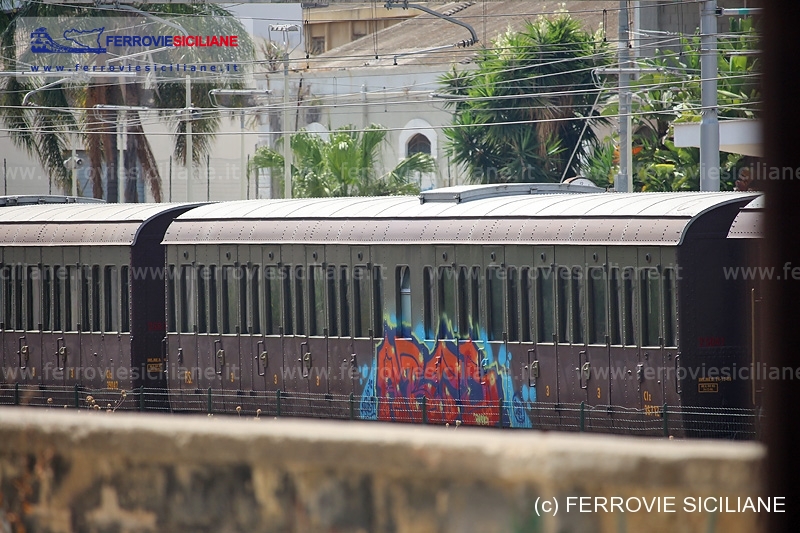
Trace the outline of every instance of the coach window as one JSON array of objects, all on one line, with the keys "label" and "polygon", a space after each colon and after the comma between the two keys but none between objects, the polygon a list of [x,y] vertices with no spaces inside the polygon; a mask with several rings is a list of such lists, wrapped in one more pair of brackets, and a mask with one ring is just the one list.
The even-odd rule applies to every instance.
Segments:
[{"label": "coach window", "polygon": [[209,276],[209,268],[201,264],[197,266],[197,307],[198,311],[197,316],[197,329],[198,333],[208,333],[208,315],[209,311],[207,301],[207,287]]},{"label": "coach window", "polygon": [[121,303],[120,326],[120,331],[123,333],[130,333],[129,316],[130,311],[129,302],[129,268],[127,265],[120,268],[120,289]]},{"label": "coach window", "polygon": [[101,332],[101,326],[102,298],[101,286],[102,282],[99,265],[93,265],[91,271],[91,296],[92,300],[91,308],[92,330],[94,332]]},{"label": "coach window", "polygon": [[239,333],[245,334],[249,334],[248,323],[248,300],[252,299],[248,292],[248,279],[246,266],[238,266],[234,271],[238,288],[235,295],[238,297],[238,307],[239,319],[237,328]]},{"label": "coach window", "polygon": [[473,266],[471,273],[470,307],[469,325],[477,332],[480,331],[480,327],[481,323],[480,318],[480,306],[481,276],[481,268],[477,266]]},{"label": "coach window", "polygon": [[383,275],[381,267],[377,266],[373,266],[372,271],[373,303],[373,330],[375,336],[383,336]]},{"label": "coach window", "polygon": [[584,301],[584,286],[582,269],[576,266],[572,271],[571,289],[572,307],[572,321],[573,329],[572,342],[575,344],[582,344],[584,341],[583,311]]},{"label": "coach window", "polygon": [[79,271],[77,266],[68,266],[66,275],[64,281],[64,331],[75,331],[78,329],[76,320],[79,316],[79,295],[81,284],[79,278]]},{"label": "coach window", "polygon": [[196,302],[194,272],[194,267],[190,265],[181,265],[178,282],[179,286],[179,302],[178,306],[180,329],[180,333],[190,333],[194,332],[195,320],[194,306]]},{"label": "coach window", "polygon": [[676,300],[676,281],[674,269],[669,268],[664,270],[664,323],[665,327],[664,338],[665,346],[672,347],[677,347],[677,323]]},{"label": "coach window", "polygon": [[551,268],[537,268],[536,272],[537,314],[537,341],[540,343],[552,343],[555,332],[554,322],[555,312],[555,298],[553,272]]},{"label": "coach window", "polygon": [[637,338],[633,320],[635,305],[635,270],[632,268],[627,268],[623,270],[623,312],[625,340],[624,346],[633,346],[637,345]]},{"label": "coach window", "polygon": [[440,322],[444,321],[452,327],[455,317],[455,293],[454,286],[455,282],[454,269],[450,266],[443,266],[438,269],[438,298]]},{"label": "coach window", "polygon": [[458,268],[457,285],[458,317],[458,332],[461,337],[464,338],[469,336],[469,318],[468,311],[469,307],[468,288],[469,279],[468,278],[468,271],[467,267],[462,266]]},{"label": "coach window", "polygon": [[410,338],[411,334],[411,290],[410,271],[408,266],[398,266],[396,269],[396,287],[397,323],[397,333],[400,338]]},{"label": "coach window", "polygon": [[488,341],[497,341],[502,340],[503,328],[503,322],[504,300],[502,279],[503,275],[500,267],[491,267],[486,270],[487,281],[486,285],[488,322]]},{"label": "coach window", "polygon": [[531,306],[533,287],[530,268],[522,268],[520,271],[520,280],[521,284],[520,301],[521,321],[520,340],[523,342],[531,342],[531,329],[532,325]]},{"label": "coach window", "polygon": [[588,268],[589,300],[589,344],[605,344],[606,328],[607,291],[604,268]]},{"label": "coach window", "polygon": [[41,271],[39,267],[28,267],[26,274],[26,325],[25,329],[31,331],[40,329],[39,327],[41,300]]},{"label": "coach window", "polygon": [[117,326],[119,319],[118,313],[119,297],[119,289],[117,273],[117,268],[114,266],[106,266],[104,269],[104,278],[103,282],[104,288],[104,332],[112,332],[117,331]]},{"label": "coach window", "polygon": [[260,290],[260,267],[256,265],[250,269],[250,295],[249,299],[250,305],[250,334],[261,334],[262,328],[261,312],[262,306],[262,294]]},{"label": "coach window", "polygon": [[557,316],[558,339],[558,343],[570,343],[569,328],[569,322],[571,301],[569,297],[569,284],[571,276],[569,269],[559,266],[556,270],[557,302],[558,318]]},{"label": "coach window", "polygon": [[620,275],[619,268],[615,267],[610,269],[609,283],[610,287],[610,307],[609,326],[610,344],[615,345],[620,345],[623,337],[622,327],[623,323],[623,317],[622,313],[623,307],[622,303],[623,301],[622,286],[620,282]]},{"label": "coach window", "polygon": [[292,287],[292,270],[290,266],[282,266],[281,271],[283,302],[283,319],[284,335],[293,335],[293,313],[291,287]]},{"label": "coach window", "polygon": [[2,300],[0,310],[1,315],[0,317],[0,321],[3,325],[3,329],[10,329],[11,325],[11,270],[9,266],[2,266],[0,269],[0,300]]},{"label": "coach window", "polygon": [[64,267],[60,266],[53,266],[52,282],[52,331],[62,331],[63,301],[63,287],[62,282],[64,274]]},{"label": "coach window", "polygon": [[354,333],[355,337],[369,337],[368,331],[371,317],[370,286],[369,271],[364,267],[355,267],[353,273],[354,301]]},{"label": "coach window", "polygon": [[52,266],[43,266],[42,271],[42,331],[52,331],[52,299],[53,291]]},{"label": "coach window", "polygon": [[510,266],[507,270],[507,296],[508,340],[514,342],[519,341],[519,315],[518,311],[519,307],[519,281],[517,268]]},{"label": "coach window", "polygon": [[[174,264],[167,267],[167,316],[168,322],[167,326],[169,332],[177,332],[177,318],[175,278],[176,272]],[[68,291],[64,290],[66,294]]]},{"label": "coach window", "polygon": [[304,285],[305,277],[304,268],[301,264],[294,268],[294,286],[295,290],[294,294],[295,298],[295,315],[296,319],[295,326],[295,334],[299,336],[305,335],[305,310],[304,305],[305,301],[304,294]]},{"label": "coach window", "polygon": [[433,292],[434,288],[433,275],[433,271],[432,267],[426,266],[423,270],[423,324],[425,336],[426,339],[434,339],[433,324]]},{"label": "coach window", "polygon": [[339,336],[338,323],[338,309],[336,283],[336,269],[335,265],[328,265],[326,268],[325,280],[327,296],[327,312],[329,336],[334,337]]},{"label": "coach window", "polygon": [[80,302],[81,312],[80,329],[84,332],[89,332],[91,327],[90,318],[90,293],[91,271],[91,267],[87,266],[83,266],[81,269],[80,286]]},{"label": "coach window", "polygon": [[641,301],[642,333],[642,340],[643,346],[659,346],[660,326],[660,313],[661,309],[659,281],[660,277],[657,270],[648,268],[641,271],[640,279]]},{"label": "coach window", "polygon": [[209,265],[207,271],[209,275],[207,280],[208,292],[208,333],[219,333],[218,307],[218,289],[220,273],[220,268],[216,265]]},{"label": "coach window", "polygon": [[319,265],[309,266],[309,285],[308,289],[309,293],[309,334],[312,336],[322,336],[325,325],[325,281],[323,271],[323,267]]},{"label": "coach window", "polygon": [[265,310],[265,335],[278,335],[280,330],[281,322],[281,297],[280,293],[281,285],[277,267],[273,266],[269,266],[264,269]]},{"label": "coach window", "polygon": [[233,326],[237,322],[235,316],[237,309],[235,296],[236,290],[236,275],[232,266],[223,266],[222,269],[220,300],[221,305],[220,316],[222,323],[221,334],[232,334]]},{"label": "coach window", "polygon": [[350,293],[349,270],[347,266],[341,266],[339,269],[339,295],[341,323],[341,336],[344,337],[350,336]]}]

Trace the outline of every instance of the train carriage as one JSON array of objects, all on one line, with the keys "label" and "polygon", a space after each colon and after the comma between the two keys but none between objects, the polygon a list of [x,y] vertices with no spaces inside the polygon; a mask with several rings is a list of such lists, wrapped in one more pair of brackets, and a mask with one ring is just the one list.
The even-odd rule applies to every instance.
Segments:
[{"label": "train carriage", "polygon": [[22,403],[52,402],[56,405],[74,405],[80,390],[107,391],[98,395],[97,401],[117,403],[121,391],[143,386],[164,388],[162,351],[164,295],[163,247],[160,242],[171,219],[192,206],[142,204],[117,205],[85,203],[66,205],[27,205],[0,209],[0,337],[2,343],[3,371],[0,392],[5,398],[18,393],[13,390],[16,383],[27,385]]},{"label": "train carriage", "polygon": [[595,430],[628,432],[635,426],[626,407],[651,418],[657,427],[665,416],[662,406],[745,407],[741,383],[721,378],[716,372],[746,361],[745,314],[740,307],[745,284],[724,277],[725,267],[746,264],[745,243],[726,237],[736,214],[756,195],[736,193],[554,194],[560,186],[463,186],[427,192],[418,197],[350,198],[234,202],[197,207],[176,218],[165,235],[167,271],[174,274],[167,289],[167,346],[172,408],[189,410],[205,403],[208,389],[214,409],[244,409],[305,416],[365,418],[510,427],[577,427],[584,421]]}]

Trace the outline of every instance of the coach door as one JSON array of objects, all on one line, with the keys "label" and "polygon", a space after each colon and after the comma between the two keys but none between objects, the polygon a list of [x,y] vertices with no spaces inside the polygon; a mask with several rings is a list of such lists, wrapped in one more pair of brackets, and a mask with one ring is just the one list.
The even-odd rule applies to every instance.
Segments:
[{"label": "coach door", "polygon": [[[626,408],[639,407],[640,389],[639,375],[638,312],[637,252],[635,247],[615,246],[607,248],[607,256],[609,287],[608,291],[609,303],[608,328],[609,340],[609,382],[608,405]],[[630,429],[625,422],[628,417],[625,412],[612,411],[612,422],[616,430]]]},{"label": "coach door", "polygon": [[63,368],[65,384],[69,385],[82,382],[83,377],[80,373],[84,366],[86,357],[81,348],[81,333],[78,325],[80,318],[80,282],[79,249],[74,247],[66,247],[62,249],[63,259],[62,265],[57,272],[54,290],[54,308],[58,305],[58,312],[54,311],[55,329],[59,331],[60,343],[57,339],[59,357],[57,362],[57,368]]},{"label": "coach door", "polygon": [[43,364],[42,345],[42,305],[43,301],[42,288],[42,276],[41,248],[24,248],[24,260],[25,264],[24,279],[24,289],[25,297],[23,303],[23,322],[25,326],[25,339],[22,350],[28,347],[29,363],[32,373],[29,383],[42,383],[42,368]]},{"label": "coach door", "polygon": [[93,247],[80,247],[80,254],[81,271],[80,276],[81,308],[80,324],[81,334],[81,349],[84,355],[84,364],[82,382],[85,387],[94,390],[106,388],[106,359],[103,355],[104,349],[102,334],[102,255],[100,250]]},{"label": "coach door", "polygon": [[220,245],[219,250],[219,262],[221,269],[219,284],[219,334],[214,341],[212,349],[214,370],[218,380],[218,385],[224,396],[224,409],[232,410],[239,403],[235,396],[235,392],[240,390],[241,384],[242,368],[240,344],[240,334],[242,327],[241,303],[242,299],[242,284],[246,284],[246,276],[244,270],[238,259],[238,250],[236,245]]},{"label": "coach door", "polygon": [[[179,313],[179,329],[183,356],[187,368],[183,386],[188,390],[197,393],[194,399],[201,407],[207,407],[206,390],[212,388],[212,408],[218,410],[225,406],[219,391],[226,362],[226,347],[222,345],[222,297],[227,295],[222,281],[225,253],[221,253],[217,246],[201,245],[193,247],[179,247],[180,261],[176,282],[178,286],[178,308],[184,310]],[[232,259],[227,260],[229,267]],[[227,252],[231,253],[230,246]]]},{"label": "coach door", "polygon": [[259,289],[263,295],[262,315],[263,335],[256,340],[255,355],[253,371],[254,389],[267,392],[267,405],[269,414],[277,414],[277,391],[285,390],[283,369],[290,364],[284,364],[284,338],[283,313],[284,305],[283,298],[284,270],[281,264],[281,250],[279,246],[267,246],[262,248],[261,252],[263,263],[263,270],[260,274],[261,284]]},{"label": "coach door", "polygon": [[[531,399],[531,388],[527,374],[530,363],[529,353],[536,354],[531,335],[531,301],[532,291],[530,269],[531,271],[533,249],[529,246],[505,246],[505,257],[506,319],[508,377],[512,380],[513,391],[519,394],[519,399],[529,407]],[[521,418],[522,412],[513,411],[515,416],[520,417],[515,423],[526,424],[525,420]]]},{"label": "coach door", "polygon": [[40,319],[41,301],[40,249],[6,248],[4,255],[6,263],[10,267],[11,291],[11,307],[8,313],[12,318],[10,331],[6,332],[4,349],[10,360],[10,381],[25,384],[40,384],[42,367],[41,344],[41,336],[38,323]]},{"label": "coach door", "polygon": [[[349,284],[351,288],[351,296],[350,303],[352,320],[350,325],[352,338],[353,351],[356,367],[377,369],[375,333],[371,324],[372,318],[371,263],[370,248],[366,246],[351,246],[350,251],[350,263],[351,267]],[[353,391],[357,398],[364,393],[364,386],[368,380],[367,375],[363,381],[359,379],[353,379]],[[377,382],[378,376],[374,385],[375,389],[374,394],[378,395],[382,386]]]},{"label": "coach door", "polygon": [[[508,368],[500,365],[503,360],[502,354],[506,352],[507,329],[505,316],[507,309],[506,283],[507,279],[504,250],[502,246],[482,246],[485,285],[484,289],[485,313],[486,351],[490,361],[497,363],[499,369],[503,371],[502,379],[510,379]],[[498,395],[503,401],[500,424],[509,425],[513,399],[504,394],[513,387],[504,388],[503,391],[497,391]]]},{"label": "coach door", "polygon": [[609,371],[609,348],[610,341],[608,333],[608,273],[606,247],[590,246],[585,248],[585,275],[586,343],[585,352],[580,360],[579,381],[584,393],[584,400],[591,411],[591,416],[587,417],[592,429],[607,430],[611,424],[608,413],[610,382]]},{"label": "coach door", "polygon": [[[95,252],[98,266],[94,269],[99,278],[93,287],[99,290],[99,295],[95,300],[99,305],[95,312],[100,316],[100,332],[98,364],[103,374],[104,387],[110,389],[131,389],[130,372],[131,363],[130,344],[128,344],[127,357],[124,357],[120,327],[120,256],[122,255],[118,249],[107,247],[99,247]],[[122,372],[118,370],[123,367],[127,370]]]},{"label": "coach door", "polygon": [[63,247],[48,247],[42,249],[42,384],[65,386],[66,380],[63,362],[65,352],[63,335],[61,331],[61,316],[60,301],[62,297],[58,283],[60,265],[63,265]]},{"label": "coach door", "polygon": [[436,342],[433,353],[439,381],[439,392],[446,421],[453,424],[457,418],[461,421],[463,409],[460,403],[464,368],[460,360],[460,355],[458,345],[456,311],[456,287],[455,248],[451,246],[435,246],[435,270],[438,318],[435,322],[436,326],[435,334]]},{"label": "coach door", "polygon": [[639,307],[641,343],[637,380],[640,384],[640,405],[646,416],[659,416],[664,402],[664,393],[663,389],[665,365],[661,326],[663,313],[662,296],[662,270],[660,249],[654,247],[638,248],[638,265]]},{"label": "coach door", "polygon": [[559,394],[556,323],[556,292],[554,254],[554,246],[536,246],[534,250],[532,277],[534,292],[534,334],[535,346],[527,351],[527,377],[530,390],[529,396],[534,403],[532,413],[534,427],[545,427],[553,418],[552,407],[559,403]]},{"label": "coach door", "polygon": [[325,253],[324,245],[305,246],[305,251],[307,270],[307,281],[305,289],[308,293],[304,299],[307,306],[308,328],[306,341],[308,358],[303,361],[304,367],[308,374],[307,380],[311,399],[311,407],[313,416],[328,418],[330,414],[331,403],[328,398],[329,388],[329,374],[328,345],[329,337]]},{"label": "coach door", "polygon": [[[182,250],[174,246],[168,246],[166,259],[167,267],[165,279],[166,283],[166,321],[167,331],[162,351],[165,357],[168,373],[168,383],[171,393],[171,408],[178,410],[189,407],[182,402],[189,398],[184,395],[193,393],[199,386],[197,370],[199,366],[196,350],[196,339],[193,333],[189,335],[182,331],[187,328],[183,327],[185,309],[177,306],[183,303],[183,292],[186,288],[179,279],[179,275],[186,268],[189,257],[194,261],[194,248]],[[187,349],[190,342],[193,348]],[[187,258],[182,258],[185,252]]]},{"label": "coach door", "polygon": [[498,399],[502,392],[498,389],[499,385],[496,361],[490,360],[482,334],[480,315],[482,292],[482,277],[483,251],[481,247],[467,246],[458,246],[456,250],[456,292],[457,314],[455,337],[458,343],[458,356],[461,366],[460,394],[464,416],[462,422],[469,425],[497,425],[499,420]]},{"label": "coach door", "polygon": [[[244,394],[255,390],[254,382],[256,374],[255,367],[257,355],[256,351],[261,340],[261,326],[260,322],[261,306],[259,295],[260,281],[257,277],[260,273],[261,257],[261,249],[247,245],[238,245],[237,254],[241,278],[239,282],[239,371],[236,376],[238,379],[239,393]],[[248,405],[252,400],[247,400]]]},{"label": "coach door", "polygon": [[353,348],[353,339],[350,333],[350,296],[348,292],[349,268],[350,257],[349,248],[345,246],[326,246],[325,280],[328,316],[328,362],[330,370],[328,385],[332,399],[331,416],[339,418],[349,417],[349,396],[354,390],[354,383],[360,383],[359,372]]},{"label": "coach door", "polygon": [[586,363],[587,351],[585,335],[585,320],[584,249],[580,247],[559,247],[555,249],[556,275],[556,290],[557,342],[557,355],[559,371],[559,401],[566,405],[561,418],[562,424],[578,425],[578,406],[586,397],[586,393],[582,386],[582,377]]},{"label": "coach door", "polygon": [[678,370],[680,366],[680,354],[679,349],[677,309],[678,301],[678,270],[675,252],[675,248],[661,248],[661,280],[663,317],[662,322],[662,336],[664,351],[665,376],[662,381],[664,390],[664,402],[669,406],[677,406],[681,404]]},{"label": "coach door", "polygon": [[305,263],[305,247],[301,245],[289,245],[282,247],[282,257],[287,266],[284,294],[287,305],[284,310],[284,324],[285,330],[284,345],[285,351],[284,382],[287,394],[283,407],[284,413],[296,416],[311,416],[311,409],[309,399],[309,378],[311,371],[311,355],[309,349],[306,318],[307,308],[306,298],[307,270]]}]

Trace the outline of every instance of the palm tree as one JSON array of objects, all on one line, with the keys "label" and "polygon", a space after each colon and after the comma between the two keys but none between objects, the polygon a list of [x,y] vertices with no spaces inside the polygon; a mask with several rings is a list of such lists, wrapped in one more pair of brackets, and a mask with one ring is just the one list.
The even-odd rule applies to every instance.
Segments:
[{"label": "palm tree", "polygon": [[[12,141],[38,160],[58,185],[66,190],[70,190],[71,176],[63,164],[63,155],[72,143],[70,136],[78,135],[82,139],[88,155],[93,197],[116,201],[119,186],[117,168],[121,162],[130,173],[125,185],[124,195],[126,203],[139,201],[136,184],[140,176],[147,184],[155,201],[162,201],[160,172],[137,111],[127,111],[125,161],[118,162],[116,126],[117,111],[95,109],[98,104],[129,106],[147,105],[158,110],[161,118],[169,124],[174,134],[173,150],[178,160],[185,165],[186,117],[173,111],[185,107],[185,84],[157,78],[147,89],[139,78],[132,82],[125,80],[124,91],[116,79],[82,86],[59,85],[34,93],[29,100],[35,107],[29,108],[21,106],[24,94],[44,85],[36,79],[0,78],[0,119],[9,130]],[[18,22],[23,17],[87,17],[107,15],[107,11],[38,2],[23,2],[18,9],[8,10],[11,14],[0,20],[3,71],[23,70],[25,65],[17,66],[18,53],[27,47],[27,36],[20,36]],[[195,4],[166,4],[162,5],[140,5],[142,9],[161,15],[196,15],[191,20],[201,22],[212,18],[218,31],[242,36],[239,41],[239,51],[247,60],[253,55],[253,45],[240,23],[225,10],[215,5]],[[209,150],[221,120],[218,112],[201,112],[193,121],[193,132],[200,134],[193,137],[193,159],[195,163],[201,162]],[[221,87],[237,88],[241,85],[236,79],[220,77],[212,83],[193,84],[191,97],[194,107],[211,108],[208,93],[209,89]],[[193,62],[194,50],[188,50],[183,60],[187,63]],[[130,12],[128,17],[135,23],[141,16]],[[107,191],[103,190],[103,175],[106,175]]]},{"label": "palm tree", "polygon": [[[492,47],[482,50],[477,59],[477,69],[466,71],[453,70],[442,78],[450,107],[454,110],[453,127],[446,129],[448,148],[454,162],[464,165],[472,181],[484,183],[501,182],[558,182],[568,164],[567,177],[576,175],[582,158],[596,138],[591,127],[581,136],[585,119],[595,124],[605,122],[603,118],[586,118],[597,114],[594,109],[605,101],[593,81],[592,70],[608,62],[608,46],[599,37],[583,30],[579,22],[568,15],[561,15],[555,18],[528,22],[522,31],[506,33],[493,42]],[[576,156],[567,161],[577,144]]]},{"label": "palm tree", "polygon": [[[315,133],[302,131],[292,135],[290,142],[293,155],[292,176],[294,197],[306,197],[376,196],[419,193],[419,187],[410,180],[419,173],[431,173],[436,171],[435,161],[430,155],[418,153],[402,160],[395,168],[383,174],[378,172],[378,161],[381,145],[385,142],[387,129],[374,124],[360,132],[352,125],[343,126],[331,132],[328,140]],[[276,149],[262,147],[257,150],[253,159],[253,168],[269,168],[274,175],[282,175],[284,164],[283,155]]]}]

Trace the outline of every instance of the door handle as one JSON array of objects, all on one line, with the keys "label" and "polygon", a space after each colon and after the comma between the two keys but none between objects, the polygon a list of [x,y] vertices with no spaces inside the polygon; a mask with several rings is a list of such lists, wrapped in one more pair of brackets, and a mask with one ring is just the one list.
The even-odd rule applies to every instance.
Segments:
[{"label": "door handle", "polygon": [[303,377],[309,377],[312,364],[312,355],[309,348],[309,344],[306,340],[306,342],[301,343],[301,366]]},{"label": "door handle", "polygon": [[536,382],[539,376],[539,361],[535,359],[535,349],[530,349],[527,351],[528,357],[528,376],[529,386],[534,387],[536,386]]},{"label": "door handle", "polygon": [[64,337],[60,338],[57,338],[56,349],[56,366],[59,371],[63,370],[66,366],[67,355],[68,351],[65,342]]},{"label": "door handle", "polygon": [[26,369],[29,361],[30,353],[30,349],[26,342],[26,338],[27,337],[23,336],[19,338],[18,348],[19,347],[18,351],[19,365],[21,369]]},{"label": "door handle", "polygon": [[215,340],[214,343],[215,358],[214,356],[215,372],[218,375],[222,375],[225,364],[225,350],[221,346],[221,340]]},{"label": "door handle", "polygon": [[268,354],[266,350],[264,341],[257,341],[257,353],[256,357],[257,367],[257,371],[259,376],[266,376],[266,369],[268,365]]}]

